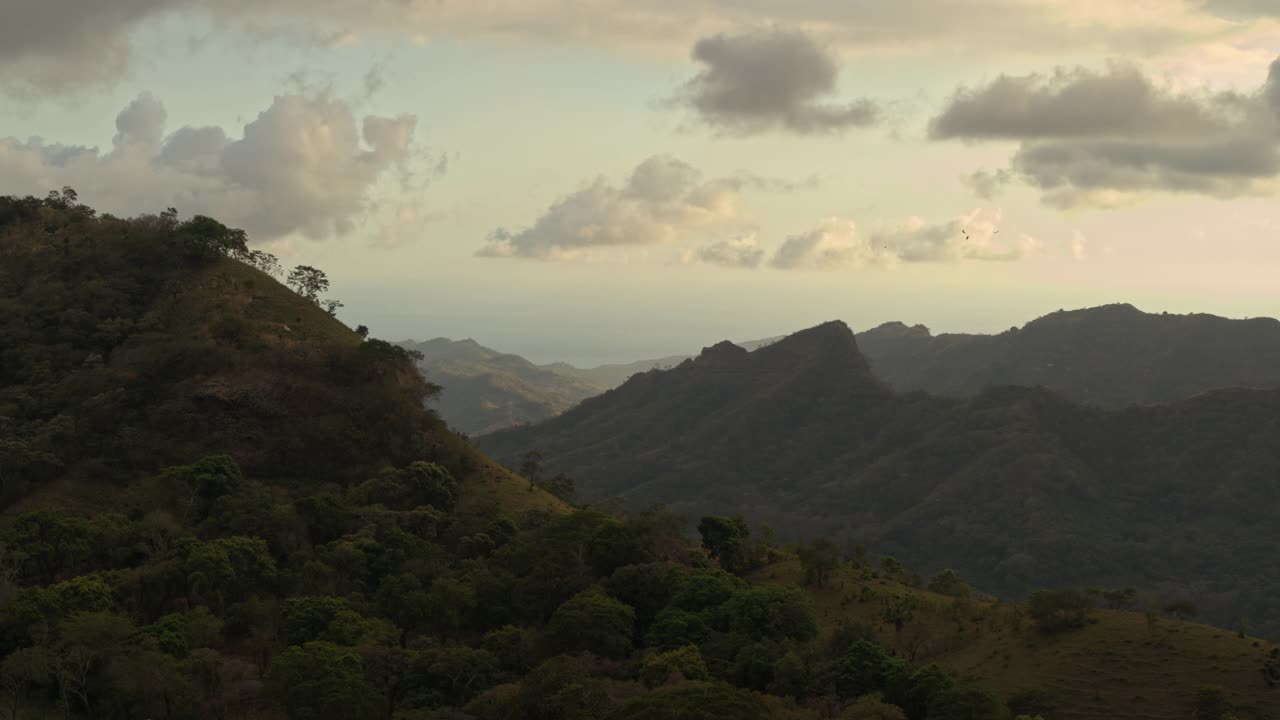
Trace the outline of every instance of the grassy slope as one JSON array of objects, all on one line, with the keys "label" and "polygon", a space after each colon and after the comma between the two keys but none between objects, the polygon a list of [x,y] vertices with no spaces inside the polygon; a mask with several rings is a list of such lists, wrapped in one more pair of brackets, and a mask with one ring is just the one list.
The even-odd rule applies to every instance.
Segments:
[{"label": "grassy slope", "polygon": [[[1261,672],[1264,660],[1275,644],[1205,625],[1162,618],[1151,628],[1142,613],[1098,609],[1095,623],[1081,630],[1045,637],[1035,630],[1020,605],[975,600],[961,613],[956,613],[954,599],[883,579],[863,579],[859,571],[841,570],[826,588],[807,588],[815,600],[824,634],[844,620],[872,625],[882,642],[920,663],[935,662],[962,677],[971,678],[1003,696],[1034,688],[1051,692],[1058,704],[1052,720],[1112,720],[1119,717],[1147,720],[1181,720],[1190,717],[1195,688],[1203,684],[1218,684],[1228,689],[1241,718],[1280,718],[1280,689],[1267,687]],[[912,594],[923,604],[899,637],[881,618],[886,598]],[[804,577],[798,561],[787,561],[761,569],[752,578],[758,582],[803,584]],[[864,588],[876,596],[861,600]]]},{"label": "grassy slope", "polygon": [[[173,353],[181,346],[213,348],[234,353],[234,365],[211,375],[192,379],[192,383],[164,389],[159,398],[172,418],[194,414],[187,404],[192,394],[210,395],[230,405],[256,402],[272,404],[271,413],[280,413],[277,422],[288,423],[290,415],[306,415],[307,408],[297,393],[331,394],[330,400],[342,403],[342,390],[324,386],[324,368],[334,354],[357,349],[362,340],[349,328],[268,275],[239,262],[225,260],[189,274],[176,295],[162,296],[147,314],[158,322],[147,332],[135,334],[112,353],[110,364],[129,370],[134,379],[145,383],[145,367],[157,357]],[[458,512],[476,514],[495,508],[516,516],[532,508],[557,512],[568,510],[564,503],[540,489],[530,491],[528,483],[477,451],[438,423],[430,429],[431,441],[449,455],[468,456],[470,472],[463,479]],[[24,512],[54,507],[85,514],[123,509],[124,492],[108,491],[92,479],[70,473],[17,502],[0,514],[0,524]],[[206,453],[229,452],[239,460],[253,453],[261,437],[248,438],[243,448],[225,447],[202,436],[173,431],[172,427],[161,430],[177,447],[168,448],[171,462],[189,462]],[[228,318],[238,319],[241,329],[236,340],[220,337],[216,328]],[[385,380],[407,389],[419,380],[407,374]],[[288,483],[297,490],[303,487],[304,479]],[[287,385],[291,392],[282,395],[273,391]],[[419,427],[406,421],[406,432]],[[294,365],[281,364],[280,358],[288,358]]]}]

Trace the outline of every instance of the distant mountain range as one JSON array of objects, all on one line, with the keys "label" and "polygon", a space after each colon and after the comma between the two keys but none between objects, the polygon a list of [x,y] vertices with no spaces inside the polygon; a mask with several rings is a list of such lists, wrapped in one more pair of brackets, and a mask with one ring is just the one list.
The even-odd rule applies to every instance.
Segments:
[{"label": "distant mountain range", "polygon": [[973,396],[989,385],[1043,386],[1076,401],[1114,408],[1137,404],[1168,403],[1221,387],[1280,387],[1280,321],[1270,318],[1235,320],[1204,314],[1150,314],[1124,303],[1081,310],[1056,312],[997,335],[947,334],[933,335],[922,324],[909,327],[895,321],[858,334],[857,339],[875,374],[900,391],[922,390],[933,394],[957,397]]},{"label": "distant mountain range", "polygon": [[[857,334],[857,342],[874,375],[899,392],[920,391],[951,397],[974,396],[990,385],[1043,386],[1072,400],[1110,408],[1172,402],[1212,389],[1234,387],[1280,387],[1280,321],[1269,318],[1238,320],[1203,314],[1177,315],[1145,313],[1125,303],[1080,310],[1059,311],[999,334],[932,334],[926,326],[891,322]],[[436,339],[425,342],[403,341],[401,345],[424,353],[420,366],[429,379],[446,388],[435,405],[444,418],[458,430],[473,436],[550,418],[591,397],[618,386],[637,373],[678,365],[694,356],[679,355],[581,369],[565,362],[537,365],[521,357],[487,348],[471,340]],[[751,351],[780,339],[776,337],[739,344]]]},{"label": "distant mountain range", "polygon": [[[564,362],[537,365],[518,355],[505,353],[483,346],[471,339],[459,340],[437,338],[423,342],[409,340],[396,343],[404,348],[421,352],[424,358],[418,364],[427,379],[445,388],[433,404],[444,419],[457,430],[469,435],[478,435],[508,427],[536,422],[555,416],[585,399],[602,393],[621,384],[634,374],[658,368],[668,368],[686,360],[689,356],[673,356],[624,364],[609,364],[591,368],[580,368]],[[747,347],[759,347],[777,338],[742,343]]]},{"label": "distant mountain range", "polygon": [[[1280,556],[1275,551],[1274,519],[1280,512],[1280,390],[1203,390],[1206,381],[1152,382],[1134,388],[1133,397],[1197,396],[1171,404],[1108,410],[1074,402],[1043,388],[995,387],[966,399],[896,392],[876,375],[851,330],[835,321],[793,335],[754,352],[723,342],[670,370],[638,374],[623,385],[538,425],[501,431],[479,439],[480,448],[509,464],[531,449],[544,453],[548,472],[568,472],[586,501],[617,495],[637,507],[668,503],[693,518],[719,508],[766,520],[788,538],[828,534],[874,547],[930,572],[950,567],[997,593],[1014,596],[1045,585],[1139,584],[1172,599],[1191,598],[1215,623],[1267,623],[1267,631],[1280,632]],[[1061,328],[1062,343],[1024,343],[1056,366],[1027,376],[1008,368],[1008,378],[1107,377],[1096,365],[1086,373],[1077,364],[1121,355],[1127,324],[1142,316],[1126,307],[1053,315],[1014,333],[966,343],[989,343],[1016,358],[1017,337],[1039,340],[1044,329]],[[1115,375],[1169,377],[1170,368],[1216,369],[1212,356],[1231,355],[1221,363],[1239,374],[1212,373],[1210,381],[1247,377],[1261,384],[1268,376],[1238,369],[1267,346],[1261,337],[1240,346],[1196,347],[1179,332],[1163,344],[1180,350],[1117,364]],[[1116,399],[1121,382],[1086,386],[1100,398]],[[1179,328],[1214,324],[1194,317],[1154,321]],[[1072,319],[1108,328],[1089,341]],[[1233,327],[1256,325],[1264,336],[1275,321],[1249,321]],[[1151,341],[1136,336],[1134,348],[1151,348]],[[1201,341],[1230,333],[1200,332]]]}]

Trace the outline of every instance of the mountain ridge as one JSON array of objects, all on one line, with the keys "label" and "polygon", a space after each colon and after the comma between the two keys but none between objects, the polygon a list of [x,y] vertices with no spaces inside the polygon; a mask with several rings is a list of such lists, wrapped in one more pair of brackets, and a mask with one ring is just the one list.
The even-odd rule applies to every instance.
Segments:
[{"label": "mountain ridge", "polygon": [[[929,572],[951,566],[995,593],[1015,596],[1049,583],[1091,584],[1133,582],[1171,596],[1188,594],[1216,621],[1228,625],[1240,618],[1280,633],[1280,584],[1265,579],[1280,574],[1280,564],[1257,546],[1270,512],[1280,512],[1280,390],[1219,389],[1171,404],[1109,410],[1070,401],[1044,387],[991,386],[968,398],[935,397],[921,392],[896,393],[870,373],[849,330],[826,323],[746,355],[714,345],[710,361],[690,360],[667,371],[650,371],[543,424],[500,431],[479,439],[479,447],[508,463],[529,449],[543,452],[549,470],[574,476],[586,500],[618,496],[636,507],[665,503],[695,517],[718,507],[760,518],[792,538],[829,534],[879,547]],[[1194,540],[1217,535],[1214,544]]]}]

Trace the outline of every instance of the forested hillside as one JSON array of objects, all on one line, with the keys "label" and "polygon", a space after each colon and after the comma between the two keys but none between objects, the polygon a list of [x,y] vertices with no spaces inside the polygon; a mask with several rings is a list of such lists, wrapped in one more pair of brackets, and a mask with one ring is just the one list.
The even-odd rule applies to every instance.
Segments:
[{"label": "forested hillside", "polygon": [[[1280,712],[1280,650],[1260,640],[1172,619],[1094,609],[1099,602],[1128,594],[1043,593],[1026,606],[998,603],[946,571],[925,582],[892,558],[823,542],[783,548],[768,529],[722,514],[699,518],[699,543],[687,539],[684,519],[660,509],[637,512],[567,504],[571,483],[520,478],[494,465],[421,405],[435,390],[416,373],[410,353],[338,323],[323,271],[299,265],[282,286],[274,257],[249,249],[244,234],[202,216],[179,222],[175,211],[128,220],[98,216],[68,191],[45,198],[0,198],[1,468],[6,496],[0,526],[0,706],[8,718],[372,720],[964,720],[1231,717],[1260,720]],[[858,365],[838,380],[857,352],[847,334],[829,326],[771,353],[766,373],[779,387],[755,409],[793,415],[800,404],[833,419],[841,398],[880,404],[891,396]],[[742,350],[725,344],[698,361],[729,395],[742,388]],[[803,398],[787,393],[834,372],[837,383]],[[1095,685],[1097,673],[1118,681]]]},{"label": "forested hillside", "polygon": [[888,323],[858,334],[858,342],[877,375],[899,391],[922,391],[945,396],[974,396],[990,385],[1044,386],[1071,400],[1113,408],[1137,404],[1168,403],[1220,388],[1280,388],[1280,321],[1270,318],[1235,320],[1204,314],[1147,314],[1126,303],[1086,309],[1056,312],[996,335],[962,334],[932,335],[925,326]]},{"label": "forested hillside", "polygon": [[988,591],[1017,598],[1038,587],[1061,585],[1138,585],[1155,600],[1193,600],[1211,621],[1280,635],[1280,558],[1274,551],[1272,519],[1280,510],[1280,390],[1213,392],[1171,405],[1109,411],[1072,403],[1044,389],[999,387],[969,399],[944,399],[919,393],[895,394],[874,377],[847,326],[830,322],[751,353],[724,342],[670,371],[640,374],[621,387],[542,425],[505,431],[481,439],[481,448],[514,465],[527,451],[540,451],[548,471],[569,474],[584,498],[619,496],[637,508],[663,502],[691,515],[728,510],[766,521],[787,538],[828,534],[894,555],[925,572],[954,567]]}]

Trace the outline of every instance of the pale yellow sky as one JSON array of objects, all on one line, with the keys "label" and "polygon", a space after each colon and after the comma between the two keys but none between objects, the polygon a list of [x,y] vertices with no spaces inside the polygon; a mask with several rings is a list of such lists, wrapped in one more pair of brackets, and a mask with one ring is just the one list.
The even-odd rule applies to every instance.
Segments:
[{"label": "pale yellow sky", "polygon": [[[86,11],[73,0],[16,0],[0,14],[0,193],[41,193],[68,183],[102,210],[124,215],[176,207],[238,223],[285,261],[326,268],[348,319],[387,337],[467,336],[540,359],[601,360],[686,352],[721,339],[769,336],[837,317],[857,327],[896,319],[946,330],[998,330],[1060,308],[1127,300],[1149,310],[1253,316],[1280,312],[1277,180],[1280,174],[1280,100],[1269,101],[1268,69],[1280,53],[1280,18],[1232,1],[918,0],[845,4],[820,1],[702,0],[698,2],[525,0],[424,3],[280,0],[205,4],[175,0]],[[962,179],[981,170],[1000,180],[988,198]],[[77,7],[84,25],[54,21]]]}]

